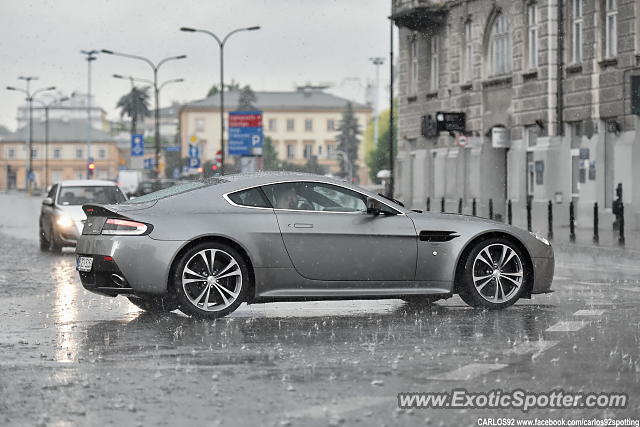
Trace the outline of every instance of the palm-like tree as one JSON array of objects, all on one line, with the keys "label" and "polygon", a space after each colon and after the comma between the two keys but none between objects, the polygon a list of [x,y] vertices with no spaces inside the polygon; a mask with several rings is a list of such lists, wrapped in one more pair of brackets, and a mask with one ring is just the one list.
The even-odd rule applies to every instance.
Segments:
[{"label": "palm-like tree", "polygon": [[131,134],[137,134],[137,126],[138,120],[150,116],[148,87],[140,88],[136,87],[132,87],[131,91],[120,98],[117,104],[117,108],[119,108],[121,117],[128,116],[131,120]]}]

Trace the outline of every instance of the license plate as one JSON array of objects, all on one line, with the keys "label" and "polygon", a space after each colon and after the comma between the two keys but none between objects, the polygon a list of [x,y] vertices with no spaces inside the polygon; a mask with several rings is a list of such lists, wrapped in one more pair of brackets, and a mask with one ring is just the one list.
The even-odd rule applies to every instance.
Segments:
[{"label": "license plate", "polygon": [[93,261],[93,257],[86,257],[80,256],[78,257],[77,258],[77,269],[78,271],[87,272],[91,271]]}]

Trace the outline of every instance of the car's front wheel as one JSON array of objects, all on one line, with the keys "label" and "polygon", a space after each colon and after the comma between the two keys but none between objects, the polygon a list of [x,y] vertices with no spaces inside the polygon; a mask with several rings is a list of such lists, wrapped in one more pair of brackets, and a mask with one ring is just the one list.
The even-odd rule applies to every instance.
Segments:
[{"label": "car's front wheel", "polygon": [[243,259],[235,249],[225,244],[214,242],[204,242],[191,248],[181,257],[175,270],[174,282],[179,308],[186,314],[198,317],[211,318],[222,317],[232,312],[243,302],[249,286],[249,272],[248,267]]},{"label": "car's front wheel", "polygon": [[508,239],[497,237],[482,241],[472,248],[464,262],[464,269],[460,277],[462,281],[461,285],[460,296],[466,303],[474,307],[480,307],[488,309],[498,309],[505,308],[515,303],[525,289],[528,279],[525,264],[525,258],[521,250]]},{"label": "car's front wheel", "polygon": [[49,250],[49,243],[46,238],[45,234],[41,226],[39,228],[39,247],[42,252],[45,252]]}]

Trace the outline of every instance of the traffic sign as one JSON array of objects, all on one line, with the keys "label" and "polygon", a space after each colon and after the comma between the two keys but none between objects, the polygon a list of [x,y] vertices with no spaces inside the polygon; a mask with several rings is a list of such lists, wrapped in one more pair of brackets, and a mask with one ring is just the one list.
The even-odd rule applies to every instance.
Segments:
[{"label": "traffic sign", "polygon": [[144,161],[144,169],[154,169],[155,165],[155,161],[154,158],[145,158]]},{"label": "traffic sign", "polygon": [[144,139],[142,134],[132,134],[131,137],[131,156],[143,156],[144,154]]},{"label": "traffic sign", "polygon": [[180,146],[167,146],[166,148],[165,146],[165,151],[168,152],[179,152],[180,150]]},{"label": "traffic sign", "polygon": [[456,144],[461,147],[466,147],[468,142],[467,137],[463,134],[458,134],[456,137]]},{"label": "traffic sign", "polygon": [[200,168],[200,163],[201,165],[200,158],[198,157],[189,157],[188,166],[189,168],[194,169]]},{"label": "traffic sign", "polygon": [[228,125],[229,133],[228,150],[230,155],[250,156],[261,155],[262,151],[263,140],[262,111],[236,111],[229,113],[229,127]]},{"label": "traffic sign", "polygon": [[192,158],[196,158],[199,157],[199,149],[197,146],[189,144],[188,157]]}]

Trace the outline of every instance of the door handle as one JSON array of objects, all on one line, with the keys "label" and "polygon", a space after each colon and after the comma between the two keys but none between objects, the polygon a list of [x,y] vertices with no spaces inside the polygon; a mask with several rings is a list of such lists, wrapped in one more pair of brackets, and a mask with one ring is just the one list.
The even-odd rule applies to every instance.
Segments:
[{"label": "door handle", "polygon": [[313,228],[313,224],[307,223],[295,223],[293,224],[288,224],[289,227],[298,228]]}]

